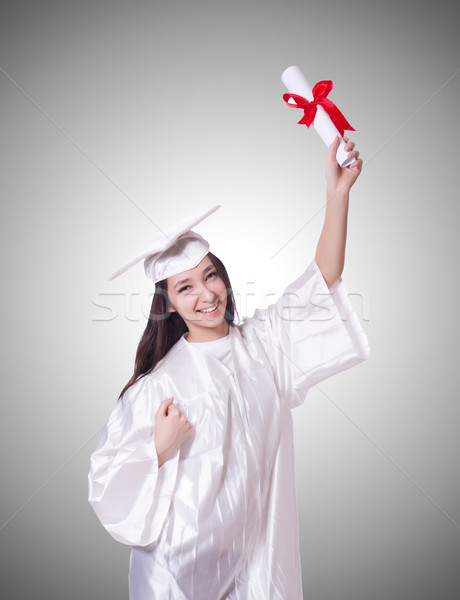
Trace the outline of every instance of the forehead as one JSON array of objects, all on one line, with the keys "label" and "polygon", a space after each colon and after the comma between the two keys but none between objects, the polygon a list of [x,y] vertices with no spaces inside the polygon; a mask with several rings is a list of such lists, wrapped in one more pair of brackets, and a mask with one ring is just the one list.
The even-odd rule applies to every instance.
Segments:
[{"label": "forehead", "polygon": [[180,281],[187,279],[193,280],[194,278],[198,278],[202,276],[203,271],[209,268],[214,266],[208,256],[205,256],[202,260],[197,266],[192,269],[185,271],[173,276],[169,277],[167,280],[168,289],[172,288]]}]

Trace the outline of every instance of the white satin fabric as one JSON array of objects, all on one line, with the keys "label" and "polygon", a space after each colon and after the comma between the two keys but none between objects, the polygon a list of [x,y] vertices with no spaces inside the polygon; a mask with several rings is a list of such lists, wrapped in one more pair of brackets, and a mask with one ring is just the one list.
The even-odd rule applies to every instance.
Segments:
[{"label": "white satin fabric", "polygon": [[[232,371],[215,357],[181,338],[151,374],[134,383],[114,409],[92,456],[89,477],[89,500],[103,525],[116,540],[131,546],[129,582],[130,600],[302,600],[302,587],[295,488],[292,408],[302,403],[311,386],[366,359],[369,355],[368,341],[349,302],[341,278],[329,291],[314,260],[303,274],[288,287],[278,302],[237,326],[231,326],[229,336],[234,367]],[[155,415],[161,401],[171,396],[195,429],[174,457],[159,468],[153,439]]]}]

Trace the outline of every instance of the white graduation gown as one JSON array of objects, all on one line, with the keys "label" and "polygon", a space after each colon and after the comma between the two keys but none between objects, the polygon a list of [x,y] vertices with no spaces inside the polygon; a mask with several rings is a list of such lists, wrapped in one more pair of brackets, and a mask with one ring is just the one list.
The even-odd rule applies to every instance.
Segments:
[{"label": "white graduation gown", "polygon": [[[329,291],[314,260],[302,275],[287,288],[277,303],[257,312],[240,325],[230,327],[229,337],[233,368],[181,338],[151,373],[137,381],[117,404],[101,434],[91,460],[89,479],[89,500],[102,524],[117,541],[131,545],[129,582],[130,600],[303,600],[295,486],[292,408],[302,403],[311,386],[368,358],[368,341],[349,302],[343,282],[340,278]],[[174,457],[158,468],[154,439],[155,415],[162,400],[171,397],[195,428]]]}]

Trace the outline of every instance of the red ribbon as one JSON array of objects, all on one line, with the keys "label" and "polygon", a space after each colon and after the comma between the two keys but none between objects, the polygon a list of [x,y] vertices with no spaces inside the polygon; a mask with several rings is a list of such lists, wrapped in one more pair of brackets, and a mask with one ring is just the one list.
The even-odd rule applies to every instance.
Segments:
[{"label": "red ribbon", "polygon": [[[322,106],[329,115],[332,121],[342,136],[345,130],[356,131],[348,122],[335,104],[326,97],[333,88],[333,82],[329,80],[318,81],[312,90],[313,100],[308,102],[304,97],[294,94],[284,94],[283,98],[288,105],[293,108],[300,108],[304,110],[304,115],[298,124],[305,124],[308,128],[312,123],[316,114],[318,105]],[[289,103],[290,98],[294,100],[296,104]]]}]

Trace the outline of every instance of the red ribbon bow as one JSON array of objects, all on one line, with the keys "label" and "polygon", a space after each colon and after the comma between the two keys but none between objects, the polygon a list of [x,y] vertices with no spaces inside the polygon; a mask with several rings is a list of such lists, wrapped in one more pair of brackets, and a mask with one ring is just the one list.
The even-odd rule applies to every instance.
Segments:
[{"label": "red ribbon bow", "polygon": [[[304,124],[308,127],[313,123],[317,110],[317,105],[322,106],[329,115],[332,121],[342,136],[345,130],[356,131],[348,122],[335,104],[326,97],[333,88],[333,82],[329,80],[318,81],[312,90],[313,100],[309,101],[299,95],[293,94],[284,94],[283,98],[289,107],[304,109],[304,115],[297,124]],[[290,98],[294,100],[296,104],[289,103]]]}]

